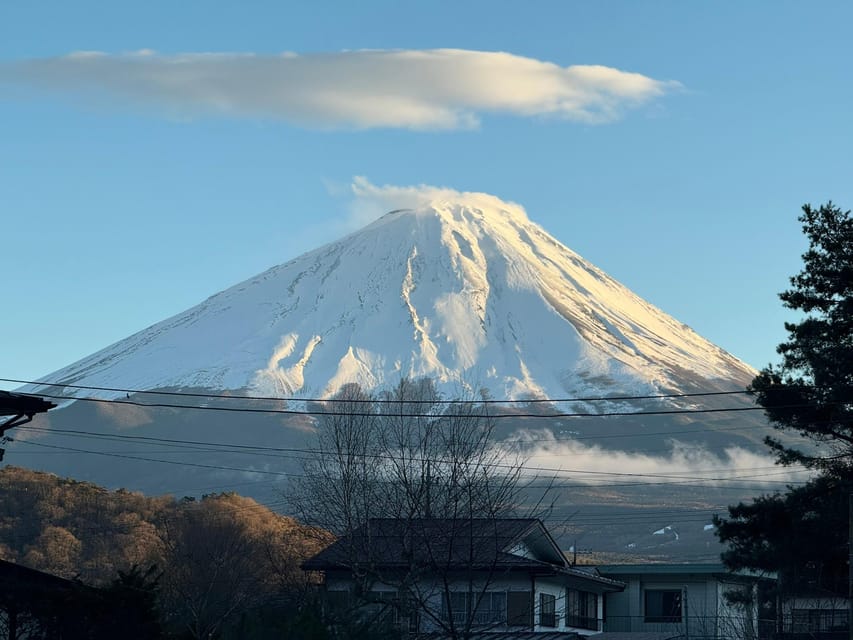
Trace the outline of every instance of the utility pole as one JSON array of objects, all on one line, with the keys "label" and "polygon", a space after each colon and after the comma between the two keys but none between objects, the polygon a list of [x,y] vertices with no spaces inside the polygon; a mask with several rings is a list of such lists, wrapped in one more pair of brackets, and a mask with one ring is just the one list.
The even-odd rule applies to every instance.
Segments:
[{"label": "utility pole", "polygon": [[[45,412],[57,406],[56,404],[34,395],[22,394],[0,391],[0,416],[11,416],[0,424],[0,440],[6,441],[5,434],[6,430],[23,425],[31,421],[35,414]],[[2,461],[5,450],[0,447],[0,461]]]},{"label": "utility pole", "polygon": [[428,518],[432,518],[432,510],[431,493],[432,489],[431,484],[432,484],[431,471],[431,461],[427,458],[426,467],[426,483],[425,510],[424,517]]},{"label": "utility pole", "polygon": [[848,520],[849,524],[848,535],[848,636],[849,640],[853,640],[853,484],[848,487],[849,506],[848,507]]}]

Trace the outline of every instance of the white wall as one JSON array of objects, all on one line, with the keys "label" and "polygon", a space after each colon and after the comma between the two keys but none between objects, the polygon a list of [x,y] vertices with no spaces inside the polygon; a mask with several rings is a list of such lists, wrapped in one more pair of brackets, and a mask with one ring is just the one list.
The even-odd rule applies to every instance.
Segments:
[{"label": "white wall", "polygon": [[[566,598],[565,593],[565,588],[561,582],[553,581],[543,578],[541,578],[535,582],[534,601],[534,631],[553,631],[557,629],[565,629]],[[539,624],[540,620],[540,595],[542,593],[554,595],[556,600],[555,606],[557,619],[557,627],[544,627]]]},{"label": "white wall", "polygon": [[[632,575],[613,575],[612,576],[628,583],[625,592],[608,594],[606,630],[613,631],[652,632],[675,631],[683,633],[688,622],[690,635],[738,639],[748,638],[757,628],[757,605],[746,610],[742,607],[728,604],[724,596],[727,591],[744,588],[754,590],[754,584],[721,580],[715,575],[690,574]],[[645,621],[645,591],[658,589],[682,591],[682,621],[671,623]]]},{"label": "white wall", "polygon": [[[497,592],[520,591],[533,592],[533,616],[534,630],[539,632],[554,631],[577,631],[587,635],[592,635],[600,631],[566,626],[567,591],[565,578],[560,576],[536,578],[535,584],[527,573],[517,574],[503,574],[489,578],[470,581],[464,578],[460,578],[451,583],[450,590],[466,592],[471,588],[475,595],[484,591]],[[418,584],[419,598],[427,602],[426,609],[439,617],[441,613],[445,589],[443,582],[423,580]],[[557,627],[544,627],[539,624],[539,596],[543,593],[554,595],[557,620]],[[326,579],[326,587],[328,591],[348,590],[352,584],[351,580],[343,574],[328,573]],[[421,613],[421,631],[435,630],[437,626],[427,613]],[[396,585],[377,583],[370,586],[371,591],[396,591]],[[603,617],[604,595],[597,593],[597,617],[600,621]],[[585,589],[581,583],[572,588],[593,592],[594,584]]]}]

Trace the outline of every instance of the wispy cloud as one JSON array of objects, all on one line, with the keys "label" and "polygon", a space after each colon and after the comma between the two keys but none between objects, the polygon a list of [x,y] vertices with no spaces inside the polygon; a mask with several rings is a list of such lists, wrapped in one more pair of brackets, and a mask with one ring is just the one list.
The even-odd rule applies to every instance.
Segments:
[{"label": "wispy cloud", "polygon": [[491,194],[480,192],[463,192],[447,187],[440,187],[423,184],[410,186],[376,185],[363,176],[355,176],[347,189],[349,198],[347,218],[341,223],[341,231],[349,231],[360,228],[379,218],[390,211],[401,209],[415,209],[437,203],[450,201],[456,203],[464,202],[474,207],[503,209],[511,212],[517,217],[526,217],[526,212],[522,206],[513,202],[505,201]]},{"label": "wispy cloud", "polygon": [[59,57],[13,61],[0,64],[0,81],[78,95],[86,99],[119,99],[161,109],[176,117],[208,115],[248,118],[270,118],[318,128],[402,128],[427,130],[477,128],[482,114],[491,113],[526,117],[543,116],[594,124],[610,122],[680,86],[677,82],[657,80],[644,75],[598,65],[567,66],[502,52],[487,52],[453,49],[428,50],[369,50],[303,55],[288,53],[273,55],[202,53],[163,55],[147,50],[125,54],[78,52]]}]

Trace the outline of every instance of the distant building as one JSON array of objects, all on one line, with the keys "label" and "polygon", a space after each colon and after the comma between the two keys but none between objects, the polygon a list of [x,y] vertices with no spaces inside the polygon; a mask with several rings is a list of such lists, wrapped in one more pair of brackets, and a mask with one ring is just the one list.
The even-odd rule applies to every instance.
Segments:
[{"label": "distant building", "polygon": [[[597,566],[601,575],[625,583],[627,587],[622,591],[607,596],[604,631],[620,633],[619,637],[632,638],[633,634],[654,633],[673,638],[746,640],[759,637],[758,591],[760,583],[773,583],[773,579],[763,578],[750,574],[729,572],[722,564],[626,564]],[[737,605],[731,602],[727,594],[739,596]]]},{"label": "distant building", "polygon": [[785,597],[782,601],[781,631],[780,638],[793,639],[802,638],[828,640],[832,638],[848,639],[849,600],[834,594],[815,591]]}]

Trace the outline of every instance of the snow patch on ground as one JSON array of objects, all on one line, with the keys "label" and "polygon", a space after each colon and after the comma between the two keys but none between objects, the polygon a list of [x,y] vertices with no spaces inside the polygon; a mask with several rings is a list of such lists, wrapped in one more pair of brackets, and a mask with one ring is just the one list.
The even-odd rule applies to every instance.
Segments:
[{"label": "snow patch on ground", "polygon": [[653,532],[652,535],[673,535],[676,541],[680,539],[678,532],[671,526],[667,526]]}]

